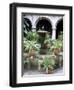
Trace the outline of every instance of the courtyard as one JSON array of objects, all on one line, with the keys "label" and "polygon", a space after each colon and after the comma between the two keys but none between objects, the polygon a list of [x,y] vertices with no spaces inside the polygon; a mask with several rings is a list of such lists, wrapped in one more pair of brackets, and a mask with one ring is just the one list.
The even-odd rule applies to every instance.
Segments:
[{"label": "courtyard", "polygon": [[22,36],[23,40],[23,46],[22,51],[23,49],[22,56],[23,56],[22,61],[22,74],[23,76],[34,75],[61,75],[63,72],[63,16],[53,15],[28,15],[22,14],[22,20],[23,38]]}]

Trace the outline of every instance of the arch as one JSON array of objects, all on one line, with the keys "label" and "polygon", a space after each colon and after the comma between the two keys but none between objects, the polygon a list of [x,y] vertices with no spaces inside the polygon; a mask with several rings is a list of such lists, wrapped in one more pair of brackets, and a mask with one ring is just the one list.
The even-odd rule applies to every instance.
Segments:
[{"label": "arch", "polygon": [[23,21],[23,28],[24,32],[23,30],[24,34],[24,37],[26,35],[26,31],[28,31],[32,30],[32,23],[31,22],[28,18],[24,18]]},{"label": "arch", "polygon": [[56,27],[56,39],[58,39],[58,37],[61,33],[62,31],[63,33],[63,19],[60,19],[57,24]]},{"label": "arch", "polygon": [[52,27],[51,22],[48,18],[44,17],[39,17],[36,22],[36,28],[37,32],[39,29],[44,30],[50,32],[50,35],[52,35]]}]

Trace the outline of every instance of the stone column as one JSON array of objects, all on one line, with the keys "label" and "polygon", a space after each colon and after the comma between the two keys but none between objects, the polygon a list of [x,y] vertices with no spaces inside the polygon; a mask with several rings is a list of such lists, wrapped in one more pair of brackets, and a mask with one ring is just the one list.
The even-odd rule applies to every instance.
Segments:
[{"label": "stone column", "polygon": [[52,28],[52,40],[55,40],[56,38],[56,26]]},{"label": "stone column", "polygon": [[61,16],[50,16],[50,18],[52,26],[52,40],[56,39],[56,28],[58,21],[63,17]]}]

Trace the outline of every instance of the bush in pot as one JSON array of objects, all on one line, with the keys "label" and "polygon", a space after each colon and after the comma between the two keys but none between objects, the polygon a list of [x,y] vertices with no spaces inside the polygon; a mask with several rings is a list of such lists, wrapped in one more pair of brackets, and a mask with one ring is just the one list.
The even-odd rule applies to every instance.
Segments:
[{"label": "bush in pot", "polygon": [[59,55],[59,54],[61,50],[62,47],[63,49],[63,45],[62,41],[57,39],[58,40],[53,40],[53,44],[51,48],[53,52],[55,55]]},{"label": "bush in pot", "polygon": [[39,37],[38,33],[35,31],[31,31],[27,32],[27,34],[26,39],[32,41],[38,41]]},{"label": "bush in pot", "polygon": [[32,41],[25,39],[24,42],[24,47],[26,52],[27,50],[29,57],[31,56],[35,56],[35,53],[38,52],[39,52],[41,46],[39,46],[41,45],[36,42],[38,41],[34,41],[30,40]]},{"label": "bush in pot", "polygon": [[46,73],[49,74],[53,72],[55,64],[55,60],[51,57],[45,57],[43,61],[43,64],[45,71],[46,69]]},{"label": "bush in pot", "polygon": [[61,40],[57,39],[58,40],[54,40],[53,43],[52,47],[51,47],[53,54],[54,52],[56,64],[55,67],[56,68],[54,69],[59,68],[59,63],[60,65],[59,61],[60,63],[60,53],[63,51],[60,49],[63,49],[63,42]]}]

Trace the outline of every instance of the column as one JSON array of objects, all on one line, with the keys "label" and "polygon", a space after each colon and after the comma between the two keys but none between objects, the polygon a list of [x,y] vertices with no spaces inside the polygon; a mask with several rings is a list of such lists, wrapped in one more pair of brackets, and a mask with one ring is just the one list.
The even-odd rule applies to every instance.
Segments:
[{"label": "column", "polygon": [[56,28],[52,28],[52,40],[55,40],[56,38]]},{"label": "column", "polygon": [[61,16],[54,16],[56,17],[52,16],[49,18],[51,19],[52,27],[52,40],[56,39],[56,28],[58,21],[59,20],[63,17]]}]

